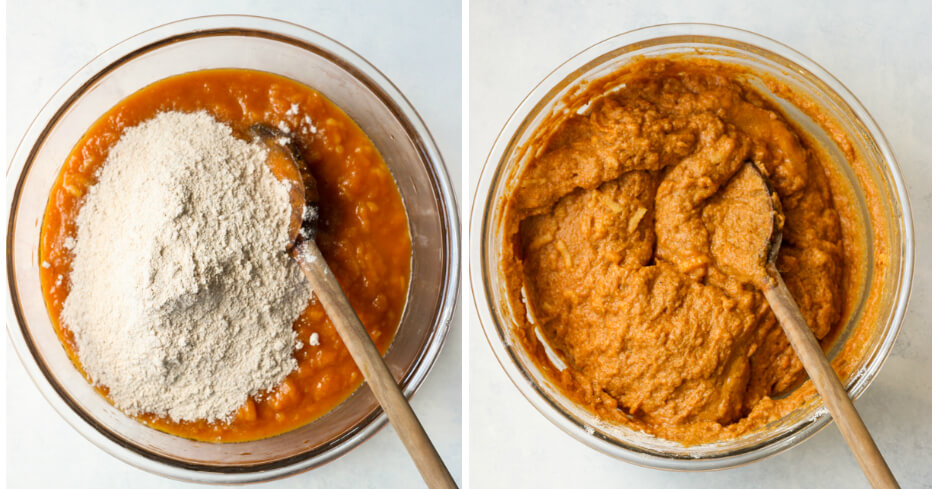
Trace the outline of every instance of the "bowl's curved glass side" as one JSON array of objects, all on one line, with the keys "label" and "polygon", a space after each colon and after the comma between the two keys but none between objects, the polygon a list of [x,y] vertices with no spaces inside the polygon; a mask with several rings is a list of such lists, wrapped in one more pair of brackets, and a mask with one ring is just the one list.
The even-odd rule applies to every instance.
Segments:
[{"label": "bowl's curved glass side", "polygon": [[[506,189],[510,187],[525,156],[516,151],[519,143],[527,140],[550,110],[565,110],[559,103],[567,92],[579,89],[582,81],[591,80],[611,72],[638,56],[683,54],[739,63],[769,74],[820,100],[838,121],[854,126],[857,112],[872,120],[837,80],[797,52],[754,34],[715,25],[661,25],[619,35],[582,51],[555,70],[528,95],[503,128],[489,154],[476,191],[471,220],[471,281],[479,316],[492,350],[519,390],[539,411],[563,430],[592,447],[631,462],[665,469],[706,470],[740,465],[780,452],[811,436],[830,421],[817,396],[808,400],[805,406],[760,431],[736,440],[687,448],[597,420],[594,415],[564,398],[512,338],[514,325],[500,275],[501,220],[500,203]],[[867,352],[861,366],[852,371],[848,382],[853,398],[867,386],[894,340],[907,297],[905,283],[911,280],[899,271],[900,280],[885,280],[883,285],[895,290],[894,307],[881,310],[883,328],[871,344],[877,348],[874,354]],[[883,150],[889,163],[893,161],[881,135],[867,137],[852,127],[865,160],[881,166]],[[900,175],[886,170],[877,185],[901,190]],[[885,245],[905,260],[907,233],[897,232],[897,242]],[[893,219],[899,228],[907,221],[900,214]],[[899,192],[889,193],[906,205],[907,199]],[[848,169],[848,160],[841,155],[837,163]],[[844,93],[852,99],[839,98]],[[854,188],[859,196],[864,190]]]},{"label": "bowl's curved glass side", "polygon": [[39,229],[49,189],[73,144],[99,115],[135,90],[170,75],[206,68],[235,67],[275,72],[315,87],[349,114],[374,141],[398,183],[406,207],[414,240],[412,286],[398,333],[385,359],[409,397],[419,387],[442,347],[454,308],[458,265],[457,222],[453,193],[440,155],[425,126],[400,92],[375,68],[342,45],[308,29],[271,19],[237,16],[218,16],[184,20],[147,31],[112,48],[84,67],[57,92],[30,127],[14,158],[8,180],[11,212],[8,231],[8,277],[12,300],[10,332],[18,353],[39,388],[60,414],[94,443],[122,459],[147,470],[175,478],[211,482],[246,482],[280,477],[327,462],[360,443],[382,426],[386,419],[368,389],[358,389],[348,400],[307,426],[273,438],[237,444],[212,444],[187,440],[153,430],[122,414],[97,394],[71,364],[51,326],[39,288],[37,257]]}]

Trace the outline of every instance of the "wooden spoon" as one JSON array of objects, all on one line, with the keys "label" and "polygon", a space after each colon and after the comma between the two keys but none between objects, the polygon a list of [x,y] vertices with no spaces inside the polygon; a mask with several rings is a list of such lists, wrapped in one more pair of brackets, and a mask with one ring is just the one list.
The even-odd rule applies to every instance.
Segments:
[{"label": "wooden spoon", "polygon": [[[732,226],[736,232],[740,226],[748,227],[747,232],[753,239],[736,240],[736,244],[749,241],[753,248],[751,256],[757,257],[756,262],[761,264],[761,274],[752,281],[760,287],[796,353],[873,488],[899,488],[897,482],[850,399],[845,389],[804,318],[775,265],[782,239],[783,218],[778,197],[761,171],[751,162],[745,164],[734,178],[737,187],[756,199],[737,200],[750,217],[745,223]],[[761,212],[761,217],[756,216],[752,212]]]},{"label": "wooden spoon", "polygon": [[352,357],[416,465],[429,488],[458,488],[382,358],[330,269],[315,241],[316,227],[318,219],[318,194],[315,180],[309,173],[299,170],[304,167],[300,154],[289,136],[267,124],[257,124],[251,127],[251,133],[261,139],[269,149],[268,164],[277,179],[288,184],[292,211],[288,251],[299,264]]}]

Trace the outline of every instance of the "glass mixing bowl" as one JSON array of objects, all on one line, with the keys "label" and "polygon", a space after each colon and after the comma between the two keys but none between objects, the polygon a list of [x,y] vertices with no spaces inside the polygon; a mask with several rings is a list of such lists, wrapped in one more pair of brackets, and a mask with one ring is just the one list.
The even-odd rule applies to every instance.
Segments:
[{"label": "glass mixing bowl", "polygon": [[[799,408],[759,430],[736,439],[689,447],[604,421],[563,395],[533,362],[514,334],[515,327],[500,268],[503,218],[500,203],[506,197],[528,155],[521,148],[551,111],[576,111],[582,107],[563,107],[562,97],[640,57],[676,55],[719,60],[740,65],[780,81],[815,104],[849,138],[859,162],[869,177],[863,187],[845,155],[822,128],[794,104],[771,93],[758,77],[749,81],[778,105],[828,152],[862,205],[861,216],[871,246],[865,258],[866,278],[854,311],[829,355],[833,357],[846,348],[859,351],[859,360],[844,379],[849,394],[854,400],[866,389],[880,369],[898,334],[910,292],[913,256],[913,235],[909,202],[897,163],[880,129],[856,98],[828,72],[793,49],[751,32],[707,24],[667,24],[635,30],[607,39],[577,54],[548,75],[518,106],[500,133],[489,154],[474,196],[470,228],[470,271],[473,296],[484,331],[496,357],[517,388],[545,417],[576,439],[600,451],[635,464],[669,470],[710,470],[742,465],[785,450],[815,434],[832,419],[815,394]],[[880,216],[881,232],[872,233],[870,222],[870,216]],[[875,261],[872,249],[876,250],[889,259]],[[875,207],[864,197],[876,194]],[[871,327],[857,331],[860,320]],[[871,289],[879,291],[878,300],[868,293]]]},{"label": "glass mixing bowl", "polygon": [[10,292],[8,330],[20,359],[45,397],[70,424],[100,448],[140,468],[176,479],[223,483],[256,481],[281,477],[324,464],[358,445],[385,424],[386,418],[367,387],[361,388],[332,411],[306,426],[272,438],[243,443],[217,444],[188,440],[151,429],[123,414],[96,392],[71,363],[53,329],[41,295],[37,257],[40,227],[50,188],[71,148],[96,119],[126,96],[158,80],[189,71],[222,67],[260,70],[282,75],[314,87],[346,112],[368,134],[384,158],[399,187],[407,211],[413,244],[410,288],[401,324],[384,359],[409,398],[426,377],[443,345],[455,305],[459,270],[459,232],[456,203],[441,155],[424,123],[398,89],[369,63],[340,43],[301,26],[266,18],[239,16],[211,16],[183,20],[145,31],[109,49],[80,70],[49,101],[31,125],[16,152],[7,176],[9,217],[6,240],[8,284]]}]

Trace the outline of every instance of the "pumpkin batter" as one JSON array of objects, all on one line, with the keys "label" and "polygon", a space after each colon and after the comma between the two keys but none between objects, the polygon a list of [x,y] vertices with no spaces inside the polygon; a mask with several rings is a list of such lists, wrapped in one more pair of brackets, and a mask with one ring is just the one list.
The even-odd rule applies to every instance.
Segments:
[{"label": "pumpkin batter", "polygon": [[[608,419],[669,439],[691,445],[735,437],[779,417],[803,402],[804,389],[784,399],[772,399],[800,387],[805,377],[800,363],[752,278],[751,264],[741,251],[752,234],[755,197],[743,187],[745,162],[752,161],[766,176],[780,200],[784,215],[784,238],[777,265],[815,335],[828,345],[846,319],[857,271],[851,269],[861,246],[853,201],[835,193],[845,191],[826,156],[777,109],[743,80],[741,69],[719,63],[672,59],[645,59],[592,85],[589,109],[555,115],[529,144],[531,155],[504,204],[505,243],[502,267],[519,319],[518,333],[529,352],[569,396]],[[553,366],[536,334],[536,329],[567,366]]]}]

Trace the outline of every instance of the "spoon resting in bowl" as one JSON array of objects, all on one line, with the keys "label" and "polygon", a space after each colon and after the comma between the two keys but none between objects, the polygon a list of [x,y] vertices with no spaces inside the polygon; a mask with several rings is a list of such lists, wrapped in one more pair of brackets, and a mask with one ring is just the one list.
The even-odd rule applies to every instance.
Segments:
[{"label": "spoon resting in bowl", "polygon": [[714,257],[719,264],[741,280],[753,284],[761,289],[793,348],[873,488],[899,488],[897,482],[873,440],[846,391],[804,318],[775,265],[782,241],[783,216],[779,199],[764,175],[752,162],[746,162],[726,186],[720,201],[726,207],[720,210],[723,219],[722,229],[713,234],[711,247]]},{"label": "spoon resting in bowl", "polygon": [[429,488],[457,488],[456,484],[390,372],[329,267],[315,241],[317,221],[319,216],[317,184],[309,172],[301,172],[302,158],[289,136],[274,127],[264,124],[256,124],[250,127],[251,134],[260,139],[269,149],[267,164],[277,179],[288,184],[291,207],[290,235],[287,250],[298,263],[363,376],[416,465]]}]

